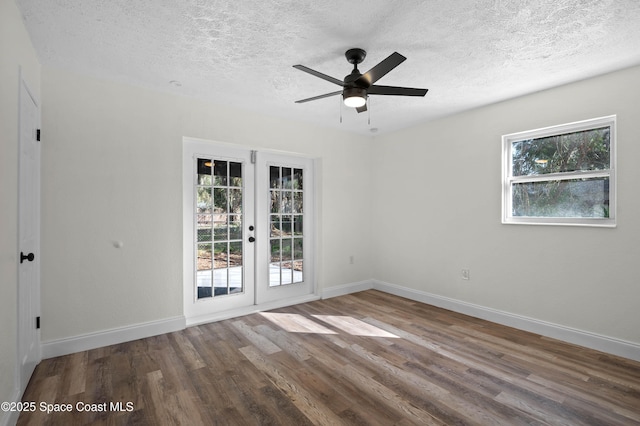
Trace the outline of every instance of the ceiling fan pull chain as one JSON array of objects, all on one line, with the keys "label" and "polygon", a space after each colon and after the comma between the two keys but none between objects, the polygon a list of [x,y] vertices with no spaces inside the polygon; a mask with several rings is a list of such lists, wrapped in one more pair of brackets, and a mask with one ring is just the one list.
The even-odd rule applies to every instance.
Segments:
[{"label": "ceiling fan pull chain", "polygon": [[370,127],[371,122],[370,118],[371,112],[370,98],[367,98],[367,102],[368,120],[368,124]]},{"label": "ceiling fan pull chain", "polygon": [[342,107],[343,103],[341,99],[340,100],[340,123],[342,123]]}]

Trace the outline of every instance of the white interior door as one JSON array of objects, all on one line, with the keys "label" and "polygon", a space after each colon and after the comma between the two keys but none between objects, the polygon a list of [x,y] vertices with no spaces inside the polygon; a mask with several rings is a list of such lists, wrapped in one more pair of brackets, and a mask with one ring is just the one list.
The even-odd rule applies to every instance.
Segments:
[{"label": "white interior door", "polygon": [[39,256],[40,230],[40,144],[37,138],[39,123],[39,110],[36,102],[30,93],[25,83],[21,81],[20,93],[19,134],[19,176],[18,239],[19,243],[18,252],[18,338],[19,388],[22,393],[41,358],[39,324],[40,300],[40,260]]},{"label": "white interior door", "polygon": [[184,310],[188,325],[196,324],[303,301],[310,295],[314,296],[313,245],[313,222],[314,196],[313,161],[306,158],[253,151],[233,145],[207,142],[185,138],[183,147],[184,239]]}]

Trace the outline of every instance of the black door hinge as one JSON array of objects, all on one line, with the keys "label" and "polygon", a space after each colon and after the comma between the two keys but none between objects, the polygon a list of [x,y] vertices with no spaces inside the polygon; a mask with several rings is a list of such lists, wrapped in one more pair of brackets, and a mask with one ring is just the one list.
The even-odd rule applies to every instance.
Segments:
[{"label": "black door hinge", "polygon": [[37,317],[36,318],[36,329],[40,329],[40,316],[39,316]]},{"label": "black door hinge", "polygon": [[36,140],[39,141],[41,140],[41,131],[42,130],[38,129],[36,131]]}]

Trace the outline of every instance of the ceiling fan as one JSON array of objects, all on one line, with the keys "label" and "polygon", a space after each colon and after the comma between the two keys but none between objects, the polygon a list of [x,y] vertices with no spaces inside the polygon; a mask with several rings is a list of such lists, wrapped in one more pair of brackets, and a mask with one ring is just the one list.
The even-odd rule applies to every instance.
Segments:
[{"label": "ceiling fan", "polygon": [[346,106],[355,108],[360,113],[367,110],[367,101],[368,95],[424,96],[429,89],[424,89],[377,85],[373,84],[407,59],[404,56],[395,52],[365,73],[361,74],[357,67],[366,57],[366,51],[359,48],[354,48],[346,51],[345,56],[348,62],[354,65],[352,72],[345,77],[343,81],[319,72],[302,65],[294,65],[293,67],[340,86],[342,90],[296,101],[296,103],[303,103],[341,94]]}]

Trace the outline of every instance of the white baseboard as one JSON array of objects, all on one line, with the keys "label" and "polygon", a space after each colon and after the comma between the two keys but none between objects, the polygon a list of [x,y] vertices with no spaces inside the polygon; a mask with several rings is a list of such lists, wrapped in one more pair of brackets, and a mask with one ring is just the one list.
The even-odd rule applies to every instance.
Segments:
[{"label": "white baseboard", "polygon": [[[19,417],[20,411],[7,411],[7,412],[0,410],[0,426],[6,426],[15,425]],[[18,402],[22,399],[19,391],[17,387],[11,399],[6,402]],[[1,401],[4,402],[6,401]]]},{"label": "white baseboard", "polygon": [[322,294],[323,299],[341,296],[361,291],[369,290],[374,288],[374,284],[372,280],[363,281],[352,283],[326,288],[328,289],[323,289]]},{"label": "white baseboard", "polygon": [[180,330],[185,328],[185,318],[181,316],[123,327],[92,333],[61,339],[44,342],[42,344],[42,355],[43,359],[56,357],[82,351],[89,350],[116,344]]},{"label": "white baseboard", "polygon": [[481,306],[442,296],[407,288],[376,280],[372,280],[374,289],[409,299],[500,324],[589,348],[637,361],[640,361],[640,344],[569,327],[511,313]]}]

